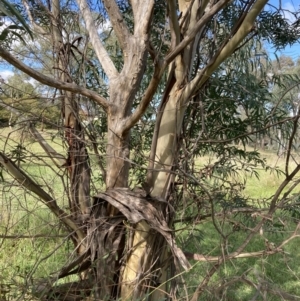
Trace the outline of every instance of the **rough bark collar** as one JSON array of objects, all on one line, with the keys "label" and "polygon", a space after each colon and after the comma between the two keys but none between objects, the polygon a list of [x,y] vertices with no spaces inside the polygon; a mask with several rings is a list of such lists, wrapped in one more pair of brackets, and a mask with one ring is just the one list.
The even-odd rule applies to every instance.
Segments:
[{"label": "rough bark collar", "polygon": [[94,199],[101,199],[106,201],[119,210],[127,219],[131,224],[136,224],[142,221],[145,221],[149,224],[150,228],[161,234],[165,239],[169,246],[175,258],[186,271],[191,266],[180,248],[178,248],[173,237],[172,232],[159,208],[161,204],[166,202],[158,198],[150,198],[143,193],[131,191],[130,189],[124,188],[116,188],[97,195]]}]

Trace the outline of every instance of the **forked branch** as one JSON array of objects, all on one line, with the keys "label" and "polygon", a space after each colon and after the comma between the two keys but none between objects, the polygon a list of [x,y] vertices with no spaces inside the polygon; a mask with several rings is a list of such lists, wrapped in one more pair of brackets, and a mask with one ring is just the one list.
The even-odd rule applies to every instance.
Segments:
[{"label": "forked branch", "polygon": [[195,25],[193,29],[191,29],[189,34],[178,44],[176,48],[169,53],[165,58],[165,63],[168,64],[188,45],[191,43],[201,28],[217,13],[231,0],[221,0],[215,4],[210,10],[205,13],[202,17]]},{"label": "forked branch", "polygon": [[248,13],[246,11],[246,16],[243,14],[244,19],[240,26],[234,35],[223,48],[220,52],[218,56],[211,61],[203,71],[199,73],[189,85],[190,86],[188,90],[195,92],[196,89],[200,89],[202,86],[216,69],[231,55],[243,40],[249,34],[253,27],[255,21],[257,17],[264,7],[267,4],[268,0],[257,0],[250,9]]}]

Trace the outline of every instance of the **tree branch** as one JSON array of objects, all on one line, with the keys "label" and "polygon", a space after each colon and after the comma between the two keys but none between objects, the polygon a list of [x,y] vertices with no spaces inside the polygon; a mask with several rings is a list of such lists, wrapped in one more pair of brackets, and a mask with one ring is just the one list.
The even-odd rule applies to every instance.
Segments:
[{"label": "tree branch", "polygon": [[169,15],[170,28],[171,38],[171,49],[173,49],[179,44],[180,40],[180,30],[177,13],[177,9],[176,5],[175,0],[170,0],[168,1]]},{"label": "tree branch", "polygon": [[231,0],[221,0],[215,4],[209,11],[204,14],[202,18],[198,21],[193,29],[191,29],[189,35],[188,35],[179,43],[177,47],[170,52],[165,58],[165,64],[169,64],[189,43],[191,43],[201,28],[218,12]]},{"label": "tree branch", "polygon": [[27,235],[8,235],[0,234],[0,238],[3,239],[30,239],[45,238],[49,239],[58,238],[63,238],[67,236],[67,234],[65,235],[51,235],[45,234]]},{"label": "tree branch", "polygon": [[0,46],[0,57],[1,57],[13,66],[27,74],[41,83],[55,88],[72,92],[80,94],[89,98],[93,100],[103,107],[107,111],[111,104],[104,98],[95,92],[85,88],[79,86],[73,83],[66,83],[52,78],[44,75],[41,73],[29,67],[19,60],[17,59],[6,50]]},{"label": "tree branch", "polygon": [[148,87],[147,88],[143,97],[136,109],[125,121],[124,124],[121,129],[123,134],[124,133],[129,130],[138,122],[140,118],[145,112],[153,96],[156,91],[158,85],[163,74],[163,70],[161,68],[161,64],[157,62],[155,66],[154,74],[153,75]]},{"label": "tree branch", "polygon": [[30,132],[38,142],[55,165],[60,168],[62,165],[66,164],[66,158],[62,155],[56,152],[47,142],[32,124],[30,124],[29,128]]},{"label": "tree branch", "polygon": [[[59,168],[66,163],[66,160],[64,156],[56,152],[47,142],[32,124],[29,125],[29,130],[30,132],[38,142],[56,166]],[[6,104],[0,99],[0,106],[3,107],[12,113],[20,117],[21,113],[18,109]],[[27,122],[29,121],[28,119]]]},{"label": "tree branch", "polygon": [[109,16],[110,22],[111,20],[112,25],[117,37],[121,48],[125,53],[127,48],[127,44],[131,35],[127,26],[122,16],[118,6],[116,2],[113,0],[103,0],[106,9]]},{"label": "tree branch", "polygon": [[[38,34],[46,35],[50,35],[50,33],[46,32],[45,29],[40,26],[35,22],[33,17],[30,11],[30,8],[27,0],[22,0],[22,2],[27,12],[28,16],[28,17],[33,28]],[[46,8],[41,2],[38,4],[43,5],[43,8],[46,9]]]},{"label": "tree branch", "polygon": [[151,21],[151,17],[154,5],[154,1],[153,0],[145,1],[135,0],[131,0],[131,4],[133,12],[134,18],[134,35],[138,38],[140,34],[141,35],[147,34],[148,28],[149,25]]},{"label": "tree branch", "polygon": [[139,2],[141,1],[138,0],[130,0],[130,2],[132,9],[134,17],[134,21],[136,21],[135,19],[137,15]]},{"label": "tree branch", "polygon": [[94,22],[91,12],[86,1],[87,0],[77,0],[77,2],[81,12],[86,25],[86,28],[89,34],[90,40],[92,44],[98,59],[102,66],[105,72],[109,79],[111,79],[118,76],[118,72],[109,55],[108,54],[101,41],[96,28]]},{"label": "tree branch", "polygon": [[22,115],[21,114],[20,111],[15,108],[11,105],[10,104],[6,104],[1,98],[0,101],[0,107],[2,107],[8,111],[18,116]]},{"label": "tree branch", "polygon": [[232,54],[238,46],[241,41],[247,36],[252,29],[256,18],[269,0],[257,0],[253,5],[249,12],[245,16],[243,15],[244,19],[240,26],[232,38],[228,42],[220,52],[218,56],[214,60],[214,61],[209,63],[205,69],[196,76],[192,82],[190,82],[188,90],[194,91],[202,86],[216,69],[220,66],[220,64]]},{"label": "tree branch", "polygon": [[[277,253],[281,253],[284,251],[283,250],[279,248],[275,248],[274,250],[266,250],[254,252],[249,252],[237,254],[233,253],[226,256],[225,255],[225,259],[234,259],[245,258],[256,257],[272,255]],[[201,254],[192,253],[188,252],[184,252],[185,255],[187,259],[190,259],[202,262],[220,262],[218,261],[224,260],[224,256],[208,256]]]},{"label": "tree branch", "polygon": [[68,214],[59,207],[54,199],[37,184],[26,174],[18,167],[7,157],[0,151],[0,164],[7,169],[10,174],[24,187],[35,194],[42,199],[44,204],[64,223],[64,225],[73,230],[77,235],[79,242],[83,240],[85,236],[83,232],[79,229],[75,222],[70,218]]},{"label": "tree branch", "polygon": [[297,134],[298,127],[298,123],[300,116],[300,111],[298,107],[297,114],[294,119],[293,122],[293,127],[291,131],[290,137],[288,141],[287,154],[286,153],[285,168],[285,173],[287,177],[289,174],[289,170],[291,153],[293,146],[294,140]]}]

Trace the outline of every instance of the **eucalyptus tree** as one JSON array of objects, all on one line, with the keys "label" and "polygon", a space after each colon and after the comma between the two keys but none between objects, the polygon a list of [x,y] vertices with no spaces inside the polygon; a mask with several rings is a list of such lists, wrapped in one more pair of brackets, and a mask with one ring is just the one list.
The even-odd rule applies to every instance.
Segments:
[{"label": "eucalyptus tree", "polygon": [[[214,219],[214,200],[200,180],[216,171],[225,177],[229,159],[236,155],[261,163],[256,154],[246,155],[238,149],[228,147],[228,142],[248,140],[248,127],[266,112],[262,110],[264,103],[252,101],[269,92],[254,76],[248,80],[246,67],[242,63],[244,47],[258,35],[274,39],[278,33],[291,30],[287,24],[267,30],[264,22],[272,24],[274,14],[263,10],[268,0],[231,1],[227,0],[213,1],[179,1],[154,2],[102,0],[89,3],[85,0],[78,0],[74,3],[57,1],[24,1],[17,3],[28,19],[32,33],[49,45],[48,50],[54,56],[47,75],[39,71],[43,62],[39,61],[38,46],[31,57],[22,57],[22,53],[16,54],[10,46],[0,46],[0,56],[10,64],[46,86],[53,88],[62,108],[64,138],[69,150],[65,158],[44,141],[37,129],[31,126],[32,133],[56,165],[65,169],[69,185],[66,189],[70,203],[67,211],[63,210],[54,196],[40,186],[2,152],[0,162],[23,187],[37,195],[66,228],[77,252],[77,256],[71,264],[62,268],[54,280],[76,273],[82,278],[78,286],[84,288],[87,295],[93,293],[97,300],[109,299],[136,300],[141,299],[158,300],[167,296],[176,299],[176,287],[173,276],[190,269],[189,254],[183,252],[176,244],[173,233],[173,221],[184,200],[178,198],[178,185],[182,187],[182,194],[192,187],[194,195],[185,209],[209,205],[213,222],[219,232]],[[101,128],[107,124],[103,142],[107,146],[104,166],[96,143],[92,143],[99,160],[99,164],[105,184],[105,190],[95,195],[91,193],[91,169],[87,147],[90,140],[95,141],[99,132],[85,129],[79,112],[94,104],[93,114],[101,114]],[[149,166],[139,176],[140,188],[129,189],[130,167],[137,162],[130,155],[130,148],[146,119],[147,136],[152,135],[152,140],[141,145],[149,148],[149,157],[141,161]],[[279,193],[267,213],[234,252],[220,257],[194,292],[191,300],[196,301],[207,286],[212,276],[224,261],[239,257],[261,226],[274,212]],[[195,158],[204,154],[210,141],[220,158],[214,170],[207,166],[202,171],[194,172]],[[260,87],[253,99],[240,90],[226,87],[226,83],[243,85],[242,79],[249,89]],[[239,105],[257,113],[243,120],[237,116]],[[67,297],[52,287],[42,293],[60,298]],[[197,202],[205,194],[206,203]],[[269,250],[269,254],[277,253],[277,249]],[[234,60],[237,55],[240,60],[237,65]],[[30,68],[29,61],[34,61],[34,66]],[[70,292],[73,286],[69,286],[65,291]],[[73,298],[81,298],[78,292]],[[261,129],[271,124],[263,124]],[[107,25],[111,30],[103,29]],[[191,216],[196,219],[201,215]]]}]

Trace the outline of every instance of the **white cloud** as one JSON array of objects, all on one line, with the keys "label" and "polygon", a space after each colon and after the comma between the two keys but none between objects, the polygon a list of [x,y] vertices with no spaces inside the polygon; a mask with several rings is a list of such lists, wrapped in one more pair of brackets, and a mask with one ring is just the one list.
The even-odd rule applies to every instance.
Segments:
[{"label": "white cloud", "polygon": [[14,74],[15,73],[10,70],[3,70],[1,71],[0,72],[0,78],[6,81],[8,78],[14,75]]},{"label": "white cloud", "polygon": [[292,23],[296,21],[295,15],[293,14],[296,10],[294,5],[290,2],[287,2],[283,4],[283,15],[286,20],[290,23]]}]

